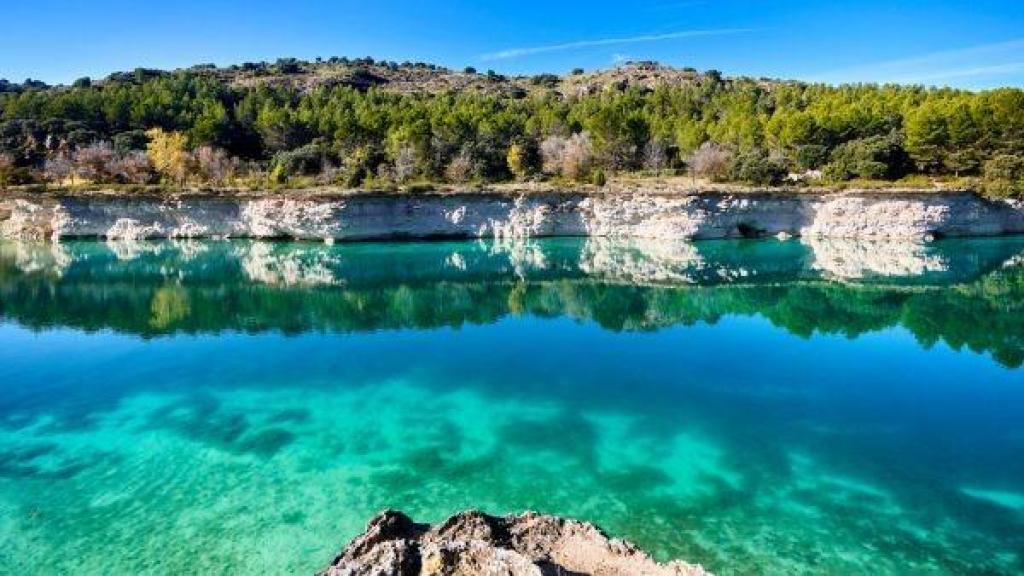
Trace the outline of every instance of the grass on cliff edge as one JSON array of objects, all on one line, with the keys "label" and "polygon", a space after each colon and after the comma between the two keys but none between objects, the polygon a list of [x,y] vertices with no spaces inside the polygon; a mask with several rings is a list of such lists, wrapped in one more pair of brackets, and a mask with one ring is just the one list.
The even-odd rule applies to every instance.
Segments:
[{"label": "grass on cliff edge", "polygon": [[81,182],[73,184],[52,185],[38,184],[2,187],[0,193],[6,195],[59,194],[106,195],[176,195],[180,194],[251,195],[294,193],[313,195],[348,195],[394,193],[398,194],[435,193],[476,193],[483,194],[581,192],[614,194],[639,191],[661,193],[692,193],[715,192],[744,193],[769,192],[804,193],[823,193],[853,190],[883,193],[912,193],[972,191],[988,197],[979,178],[959,177],[933,178],[917,175],[894,181],[861,179],[834,183],[791,183],[779,186],[752,185],[733,182],[716,182],[688,176],[659,176],[643,174],[620,174],[608,178],[603,186],[560,179],[494,183],[479,182],[460,184],[441,183],[422,180],[398,185],[380,185],[356,188],[316,184],[312,179],[296,179],[286,184],[259,186],[195,186],[118,184]]}]

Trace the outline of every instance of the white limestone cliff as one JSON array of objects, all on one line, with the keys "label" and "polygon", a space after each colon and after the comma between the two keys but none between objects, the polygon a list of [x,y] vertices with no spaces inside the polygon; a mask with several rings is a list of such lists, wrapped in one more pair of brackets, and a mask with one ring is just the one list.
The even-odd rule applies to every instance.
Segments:
[{"label": "white limestone cliff", "polygon": [[494,193],[353,194],[330,197],[274,196],[200,196],[173,198],[113,195],[0,198],[0,237],[46,239],[93,237],[120,240],[215,237],[280,238],[311,240],[359,240],[449,238],[523,239],[550,236],[582,236],[681,240],[751,236],[788,236],[870,239],[927,239],[939,236],[983,236],[1024,233],[1024,203],[1017,201],[989,201],[970,193],[845,192],[841,193],[667,193],[627,192],[614,194],[558,193],[526,194]]}]

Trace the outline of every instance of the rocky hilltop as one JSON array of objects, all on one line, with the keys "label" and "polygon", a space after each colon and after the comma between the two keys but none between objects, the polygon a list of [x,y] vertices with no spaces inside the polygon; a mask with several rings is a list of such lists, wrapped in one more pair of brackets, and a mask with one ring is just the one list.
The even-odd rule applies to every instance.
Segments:
[{"label": "rocky hilltop", "polygon": [[402,513],[388,510],[372,518],[363,534],[354,539],[320,576],[458,576],[467,575],[550,576],[565,574],[603,576],[703,576],[708,574],[702,567],[677,561],[660,565],[630,543],[608,537],[591,524],[528,512],[524,514],[496,517],[473,511],[460,513],[436,525],[418,524]]},{"label": "rocky hilltop", "polygon": [[[532,94],[542,95],[553,94],[563,97],[576,97],[599,93],[608,89],[623,90],[633,87],[648,91],[663,86],[702,86],[719,82],[734,82],[713,71],[699,72],[691,68],[680,69],[653,62],[627,62],[609,69],[584,72],[580,70],[568,75],[543,74],[531,76],[507,76],[491,72],[481,73],[471,69],[458,71],[423,63],[405,63],[401,64],[363,59],[282,63],[274,64],[258,63],[225,69],[194,67],[193,72],[216,77],[235,87],[246,88],[266,86],[307,92],[317,89],[342,85],[360,89],[375,88],[382,91],[404,94],[433,94],[473,92],[519,98]],[[757,80],[765,88],[788,83],[781,80]]]},{"label": "rocky hilltop", "polygon": [[285,193],[158,196],[120,194],[0,196],[0,238],[51,239],[86,237],[126,240],[157,238],[282,238],[306,240],[381,240],[447,238],[521,238],[568,236],[669,239],[673,240],[787,235],[822,238],[878,239],[883,238],[922,239],[945,236],[985,236],[1024,233],[1024,201],[987,200],[969,192],[878,192],[868,191],[824,192],[704,192],[652,190],[641,187],[614,193],[591,191],[551,191],[536,193],[516,191],[472,191],[408,193]]},{"label": "rocky hilltop", "polygon": [[[130,71],[114,73],[105,78],[89,81],[95,87],[105,87],[186,73],[239,89],[256,88],[283,89],[306,93],[319,89],[346,86],[361,90],[372,88],[386,92],[401,94],[437,94],[471,92],[520,98],[532,93],[574,96],[597,93],[607,89],[622,89],[633,87],[649,90],[661,86],[703,85],[708,83],[731,82],[716,71],[699,72],[692,68],[676,68],[651,61],[625,62],[612,68],[587,72],[580,70],[565,76],[550,74],[508,76],[489,71],[478,71],[472,68],[456,70],[424,62],[395,62],[365,58],[332,58],[307,61],[284,57],[274,62],[251,62],[225,67],[203,64],[172,71],[140,68]],[[63,90],[68,88],[30,80],[20,85],[0,78],[0,92],[46,89]],[[764,79],[757,81],[767,87],[791,82]]]}]

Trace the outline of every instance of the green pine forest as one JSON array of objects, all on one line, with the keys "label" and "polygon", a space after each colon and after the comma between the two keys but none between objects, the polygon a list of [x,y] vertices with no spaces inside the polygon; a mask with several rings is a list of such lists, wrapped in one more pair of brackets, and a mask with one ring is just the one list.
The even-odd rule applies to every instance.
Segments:
[{"label": "green pine forest", "polygon": [[[420,184],[537,181],[602,185],[615,176],[688,176],[712,182],[777,185],[952,182],[974,187],[992,196],[1024,197],[1024,90],[1005,88],[977,92],[946,88],[865,84],[834,86],[765,79],[723,77],[718,71],[670,70],[652,63],[632,64],[616,71],[508,78],[492,71],[448,70],[431,65],[334,58],[307,62],[290,59],[220,68],[208,65],[173,71],[140,69],[97,80],[83,78],[68,86],[0,80],[0,186],[65,187],[100,185],[150,186],[267,187],[338,186],[369,189]],[[675,71],[654,85],[638,81],[651,71]]]}]

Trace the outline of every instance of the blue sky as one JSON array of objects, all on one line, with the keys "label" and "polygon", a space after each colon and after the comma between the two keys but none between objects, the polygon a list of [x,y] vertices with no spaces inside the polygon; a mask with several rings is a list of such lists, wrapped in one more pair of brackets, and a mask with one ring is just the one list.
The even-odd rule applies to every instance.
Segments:
[{"label": "blue sky", "polygon": [[730,75],[767,76],[831,82],[886,81],[967,87],[1024,86],[1024,0],[849,1],[657,0],[628,2],[529,0],[485,2],[462,0],[379,1],[329,0],[269,1],[182,0],[158,2],[119,0],[38,0],[7,3],[0,32],[0,77],[18,81],[31,77],[54,83],[138,67],[172,68],[207,62],[227,64],[290,56],[302,58],[371,55],[377,58],[434,62],[457,68],[469,65],[506,73],[565,72],[575,67],[600,68],[626,60],[652,59],[679,66],[719,69]]}]

